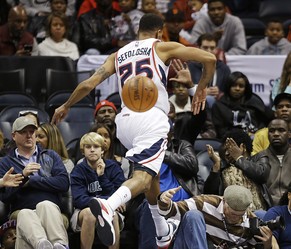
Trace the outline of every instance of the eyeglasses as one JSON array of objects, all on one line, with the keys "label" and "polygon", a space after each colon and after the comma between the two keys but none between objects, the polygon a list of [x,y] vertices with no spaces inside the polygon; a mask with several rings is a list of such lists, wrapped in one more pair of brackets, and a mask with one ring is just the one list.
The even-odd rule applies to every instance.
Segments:
[{"label": "eyeglasses", "polygon": [[27,114],[31,114],[37,116],[38,115],[38,111],[32,110],[22,110],[24,111],[19,111],[18,117],[19,115],[19,117],[29,115]]}]

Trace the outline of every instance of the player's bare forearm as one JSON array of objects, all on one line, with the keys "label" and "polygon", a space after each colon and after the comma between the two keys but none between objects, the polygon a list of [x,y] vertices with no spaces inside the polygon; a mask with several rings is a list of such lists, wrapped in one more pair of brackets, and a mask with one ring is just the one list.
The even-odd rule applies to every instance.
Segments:
[{"label": "player's bare forearm", "polygon": [[203,64],[204,67],[203,68],[201,77],[198,83],[198,87],[202,89],[205,89],[208,85],[211,80],[212,80],[216,67],[216,61],[211,61],[213,62],[208,62]]}]

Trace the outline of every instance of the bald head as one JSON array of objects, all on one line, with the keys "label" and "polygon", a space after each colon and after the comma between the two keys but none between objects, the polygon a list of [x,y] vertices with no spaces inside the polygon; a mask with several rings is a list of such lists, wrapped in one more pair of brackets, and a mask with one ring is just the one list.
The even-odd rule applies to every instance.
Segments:
[{"label": "bald head", "polygon": [[27,14],[24,8],[24,7],[18,5],[10,9],[8,16],[8,24],[10,35],[14,38],[19,40],[26,28],[28,19]]}]

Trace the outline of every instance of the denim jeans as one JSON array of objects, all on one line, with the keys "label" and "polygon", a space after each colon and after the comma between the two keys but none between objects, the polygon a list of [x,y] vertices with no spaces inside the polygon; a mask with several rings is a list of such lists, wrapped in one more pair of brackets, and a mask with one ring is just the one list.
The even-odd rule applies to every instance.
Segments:
[{"label": "denim jeans", "polygon": [[186,213],[183,218],[180,224],[174,243],[173,249],[208,249],[206,235],[206,227],[204,218],[201,212],[197,210],[191,210]]}]

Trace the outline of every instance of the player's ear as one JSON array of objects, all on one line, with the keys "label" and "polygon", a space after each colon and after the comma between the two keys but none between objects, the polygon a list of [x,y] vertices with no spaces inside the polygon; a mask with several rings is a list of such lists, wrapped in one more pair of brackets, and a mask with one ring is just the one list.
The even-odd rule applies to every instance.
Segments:
[{"label": "player's ear", "polygon": [[156,34],[155,38],[158,39],[162,40],[160,39],[162,39],[163,31],[162,30],[158,30],[156,33]]}]

